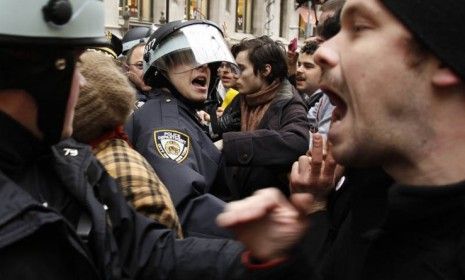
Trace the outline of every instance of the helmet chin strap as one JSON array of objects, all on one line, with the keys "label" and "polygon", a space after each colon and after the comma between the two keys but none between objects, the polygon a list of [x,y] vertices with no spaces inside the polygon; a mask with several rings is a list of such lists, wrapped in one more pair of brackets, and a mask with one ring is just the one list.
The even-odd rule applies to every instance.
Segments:
[{"label": "helmet chin strap", "polygon": [[45,142],[51,145],[55,144],[61,140],[64,122],[71,85],[75,68],[75,52],[70,50],[53,50],[44,54],[38,53],[45,56],[37,64],[31,63],[28,64],[29,69],[24,69],[24,75],[23,80],[27,85],[23,87],[35,99],[38,109],[38,118],[37,123],[40,131],[43,133]]},{"label": "helmet chin strap", "polygon": [[213,63],[207,66],[210,68],[211,76],[211,81],[214,81],[210,85],[208,89],[207,101],[206,99],[204,102],[204,106],[206,111],[210,114],[212,114],[212,112],[215,112],[215,116],[214,116],[216,119],[216,110],[220,104],[220,103],[217,90],[218,85],[220,81],[220,78],[217,73],[217,70],[219,66],[219,63]]}]

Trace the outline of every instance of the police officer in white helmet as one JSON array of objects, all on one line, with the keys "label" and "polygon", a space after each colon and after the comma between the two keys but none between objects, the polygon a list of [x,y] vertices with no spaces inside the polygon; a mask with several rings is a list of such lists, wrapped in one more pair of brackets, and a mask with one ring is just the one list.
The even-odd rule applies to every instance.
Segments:
[{"label": "police officer in white helmet", "polygon": [[148,95],[148,99],[142,108],[138,109],[127,123],[126,130],[135,147],[150,163],[167,187],[180,217],[184,232],[189,236],[230,237],[230,233],[218,227],[215,222],[215,217],[223,210],[224,202],[212,194],[229,194],[222,173],[222,156],[211,140],[208,131],[208,126],[204,126],[197,112],[205,109],[206,101],[215,96],[218,82],[217,70],[221,63],[227,63],[236,74],[239,70],[218,26],[212,22],[204,20],[191,20],[189,21],[176,21],[165,24],[153,33],[146,46],[144,57],[144,82],[153,89]]}]

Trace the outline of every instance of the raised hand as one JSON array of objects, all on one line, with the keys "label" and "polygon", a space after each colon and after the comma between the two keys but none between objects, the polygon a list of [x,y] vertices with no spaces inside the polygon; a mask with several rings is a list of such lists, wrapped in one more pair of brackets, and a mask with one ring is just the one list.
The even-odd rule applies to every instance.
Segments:
[{"label": "raised hand", "polygon": [[[315,132],[312,136],[312,147],[306,155],[302,156],[293,164],[290,176],[290,185],[291,193],[311,193],[314,197],[315,201],[314,206],[317,207],[311,211],[314,211],[324,209],[328,193],[334,188],[335,184],[342,174],[343,168],[337,165],[331,153],[331,144],[326,145],[322,136]],[[328,148],[325,150],[325,146]]]},{"label": "raised hand", "polygon": [[146,85],[142,79],[135,73],[130,71],[129,70],[126,74],[129,80],[134,84],[136,88],[144,92],[150,91],[151,89],[151,87]]},{"label": "raised hand", "polygon": [[295,194],[291,196],[291,201],[287,200],[279,190],[274,188],[269,188],[257,191],[254,195],[242,200],[229,203],[225,208],[224,212],[217,217],[217,222],[220,226],[228,228],[235,232],[237,239],[242,242],[251,253],[252,256],[262,261],[269,261],[287,257],[290,250],[300,239],[308,226],[305,214],[312,205],[312,196],[309,194]]}]

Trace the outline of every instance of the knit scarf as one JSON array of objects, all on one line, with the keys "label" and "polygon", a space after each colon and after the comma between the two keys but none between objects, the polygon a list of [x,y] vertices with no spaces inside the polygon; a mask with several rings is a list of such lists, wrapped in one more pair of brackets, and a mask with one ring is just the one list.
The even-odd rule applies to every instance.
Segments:
[{"label": "knit scarf", "polygon": [[278,90],[282,83],[275,80],[269,85],[265,88],[255,93],[250,94],[246,95],[241,95],[241,101],[240,99],[241,107],[241,131],[254,131],[258,126],[264,115],[268,109],[272,101],[277,94]]}]

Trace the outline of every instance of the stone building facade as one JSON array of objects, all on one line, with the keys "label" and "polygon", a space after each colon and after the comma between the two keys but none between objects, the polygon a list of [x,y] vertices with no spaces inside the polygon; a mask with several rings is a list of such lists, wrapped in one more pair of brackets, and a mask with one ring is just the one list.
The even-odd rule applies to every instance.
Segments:
[{"label": "stone building facade", "polygon": [[228,37],[234,42],[246,37],[265,35],[287,42],[296,37],[302,41],[307,36],[311,35],[315,21],[313,10],[304,8],[295,9],[295,0],[289,0],[117,0],[104,0],[106,11],[106,28],[121,38],[128,28],[143,25],[160,24],[169,21],[198,18],[211,20],[225,29]]}]

